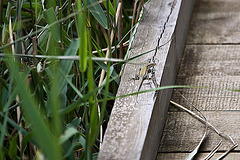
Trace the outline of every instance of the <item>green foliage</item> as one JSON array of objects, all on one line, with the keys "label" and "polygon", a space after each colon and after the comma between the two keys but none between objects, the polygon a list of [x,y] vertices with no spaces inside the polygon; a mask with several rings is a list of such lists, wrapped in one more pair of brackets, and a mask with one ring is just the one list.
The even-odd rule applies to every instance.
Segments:
[{"label": "green foliage", "polygon": [[55,40],[56,42],[60,42],[60,29],[57,22],[57,18],[55,13],[53,9],[54,8],[49,8],[49,9],[43,12],[44,17],[46,20],[48,24],[49,25],[53,24],[50,28],[51,34],[54,36],[52,36]]},{"label": "green foliage", "polygon": [[80,70],[81,72],[85,72],[86,71],[87,63],[87,52],[88,50],[87,37],[88,39],[87,35],[86,18],[86,11],[82,11],[82,4],[81,0],[78,0],[77,3],[77,11],[80,12],[77,17],[76,19],[77,25],[77,30],[79,39],[80,37],[79,52],[79,58]]},{"label": "green foliage", "polygon": [[[114,16],[116,13],[112,4],[113,3],[109,3],[109,11],[112,16]],[[103,1],[104,7],[107,8],[107,4],[106,1]]]},{"label": "green foliage", "polygon": [[[106,111],[110,112],[108,106],[109,99],[114,99],[117,88],[115,84],[119,84],[120,79],[118,75],[120,67],[110,62],[106,63],[99,61],[91,60],[96,57],[103,58],[107,55],[101,50],[110,46],[110,29],[115,30],[115,37],[118,37],[118,25],[114,24],[116,14],[117,0],[100,3],[96,0],[77,0],[76,2],[63,0],[58,1],[52,0],[40,1],[42,0],[17,0],[16,3],[12,1],[4,1],[2,5],[0,24],[1,22],[2,26],[0,30],[2,37],[0,41],[0,52],[6,56],[0,58],[0,159],[42,159],[42,157],[49,160],[56,159],[96,159],[99,148],[99,135],[101,125],[105,125],[109,115]],[[44,58],[16,58],[13,54],[23,55],[62,56],[67,57],[79,55],[79,60],[56,60]],[[130,30],[128,17],[132,14],[125,13],[123,21],[125,28],[125,33]],[[101,70],[106,70],[106,76],[102,84],[98,85]],[[120,41],[115,38],[114,43],[119,45]],[[92,54],[92,49],[97,50],[97,54]],[[129,38],[128,33],[125,37],[124,41]],[[116,50],[116,59],[119,52]]]},{"label": "green foliage", "polygon": [[15,135],[9,143],[10,143],[9,146],[8,154],[10,158],[10,159],[14,160],[17,159],[17,147],[16,149],[17,143],[17,136],[19,135]]},{"label": "green foliage", "polygon": [[[89,10],[91,13],[95,18],[101,25],[103,28],[107,28],[107,19],[102,8],[101,7],[97,0],[86,0],[86,5],[89,9]],[[114,10],[111,4],[111,9],[113,10],[111,10],[113,14],[112,14],[114,17],[115,13],[114,15]]]}]

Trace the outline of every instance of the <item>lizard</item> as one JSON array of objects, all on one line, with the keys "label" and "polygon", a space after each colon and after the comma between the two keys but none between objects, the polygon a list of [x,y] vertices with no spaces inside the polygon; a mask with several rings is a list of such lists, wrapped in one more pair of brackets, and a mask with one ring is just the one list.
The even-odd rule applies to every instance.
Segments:
[{"label": "lizard", "polygon": [[144,65],[141,69],[139,73],[139,78],[140,76],[139,81],[139,83],[137,89],[138,93],[139,92],[142,86],[143,82],[146,78],[147,74],[148,76],[149,70],[150,68],[156,65],[156,63],[151,63]]}]

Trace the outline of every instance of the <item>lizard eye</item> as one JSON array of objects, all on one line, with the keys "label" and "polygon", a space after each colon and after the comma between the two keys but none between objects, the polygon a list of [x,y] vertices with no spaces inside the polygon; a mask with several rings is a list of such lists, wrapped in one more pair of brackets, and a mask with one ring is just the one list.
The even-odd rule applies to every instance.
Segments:
[{"label": "lizard eye", "polygon": [[148,69],[148,71],[146,72],[151,73],[152,71],[152,69]]}]

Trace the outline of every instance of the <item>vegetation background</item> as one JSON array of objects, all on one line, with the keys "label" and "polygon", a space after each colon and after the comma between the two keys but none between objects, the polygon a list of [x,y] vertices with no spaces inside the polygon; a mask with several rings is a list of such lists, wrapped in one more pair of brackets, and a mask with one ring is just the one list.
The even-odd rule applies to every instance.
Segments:
[{"label": "vegetation background", "polygon": [[134,27],[137,23],[143,1],[134,1],[108,0],[104,1],[88,0],[0,0],[0,21],[1,25],[0,34],[0,82],[0,159],[47,159],[51,160],[66,159],[96,159],[115,96],[120,79],[120,73],[124,60],[127,45]]}]

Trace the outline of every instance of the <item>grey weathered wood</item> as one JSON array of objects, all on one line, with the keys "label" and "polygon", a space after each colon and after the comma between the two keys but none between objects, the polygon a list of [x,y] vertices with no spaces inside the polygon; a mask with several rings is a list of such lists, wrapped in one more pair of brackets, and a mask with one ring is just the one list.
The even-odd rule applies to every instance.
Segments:
[{"label": "grey weathered wood", "polygon": [[[188,114],[184,112],[168,112],[168,116],[165,127],[162,140],[160,147],[160,152],[189,152],[193,150],[197,146],[201,139],[203,135],[205,130],[205,126],[200,122]],[[240,127],[239,123],[240,119],[240,112],[224,111],[219,112],[213,111],[202,111],[202,112],[210,123],[220,131],[218,132],[224,133],[230,135],[238,144],[240,141]],[[232,144],[224,139],[220,137],[213,131],[210,129],[207,137],[199,151],[210,151],[222,140],[223,144],[219,151],[225,151],[230,148]],[[235,150],[239,151],[240,149],[238,146]]]},{"label": "grey weathered wood", "polygon": [[[155,70],[157,82],[162,86],[175,84],[175,76],[178,68],[187,34],[189,21],[194,2],[194,0],[152,0],[144,6],[146,14],[138,27],[134,42],[131,49],[131,53],[128,57],[132,57],[155,48],[158,44],[158,38],[160,38],[160,45],[165,43],[173,37],[173,40],[160,48],[154,57],[154,51],[139,58],[134,62],[139,64],[127,64],[125,68],[119,88],[118,95],[129,94],[127,93],[137,92],[139,82],[136,80],[130,80],[148,60],[154,58],[156,63]],[[102,147],[100,151],[98,159],[153,159],[156,157],[158,148],[162,133],[166,115],[172,90],[168,90],[160,91],[156,99],[154,97],[154,92],[145,93],[137,96],[130,96],[125,98],[121,98],[116,100],[113,108],[104,139]],[[154,88],[152,81],[145,80],[140,90]]]},{"label": "grey weathered wood", "polygon": [[193,17],[194,17],[192,20],[188,38],[187,43],[191,44],[212,43],[210,44],[217,43],[240,43],[240,38],[239,40],[240,32],[240,15],[239,17],[240,11],[240,1],[238,0],[197,0],[195,10],[194,8]]},{"label": "grey weathered wood", "polygon": [[[182,160],[187,157],[187,155],[190,153],[163,153],[157,157],[157,160]],[[223,159],[226,160],[238,160],[240,156],[240,153],[229,153],[229,155],[228,155]],[[200,153],[193,159],[196,160],[202,160],[209,154],[205,153]],[[214,160],[215,160],[220,157],[223,153],[217,153],[211,158]]]},{"label": "grey weathered wood", "polygon": [[[240,92],[224,91],[224,89],[239,89],[240,85],[239,59],[240,55],[239,35],[240,33],[239,27],[240,23],[239,13],[240,13],[240,0],[197,0],[191,24],[186,47],[178,74],[176,84],[181,85],[186,85],[208,87],[204,89],[197,88],[193,89],[179,89],[174,91],[172,100],[176,101],[184,106],[193,110],[187,102],[178,94],[179,92],[183,95],[203,113],[209,121],[212,124],[221,132],[230,135],[238,144],[240,141],[240,129],[238,124],[240,112],[240,100],[239,102]],[[157,159],[184,159],[199,143],[204,131],[205,126],[186,113],[173,107],[170,107],[159,152]],[[202,152],[209,152],[217,145],[220,140],[223,140],[223,145],[220,149],[221,152],[225,151],[231,147],[229,143],[225,141],[212,131],[210,131],[200,150]],[[224,159],[239,159],[239,153],[231,153]],[[195,159],[203,159],[208,153],[199,153]],[[216,159],[222,153],[218,153],[213,159]],[[239,152],[239,147],[233,151]]]},{"label": "grey weathered wood", "polygon": [[240,110],[240,92],[225,91],[222,89],[239,89],[240,79],[240,55],[239,57],[240,45],[186,45],[185,51],[183,56],[182,61],[176,82],[177,85],[185,85],[207,87],[207,89],[179,89],[175,92],[173,96],[173,100],[183,105],[188,106],[186,101],[177,93],[181,93],[192,103],[197,106],[201,110]]}]

